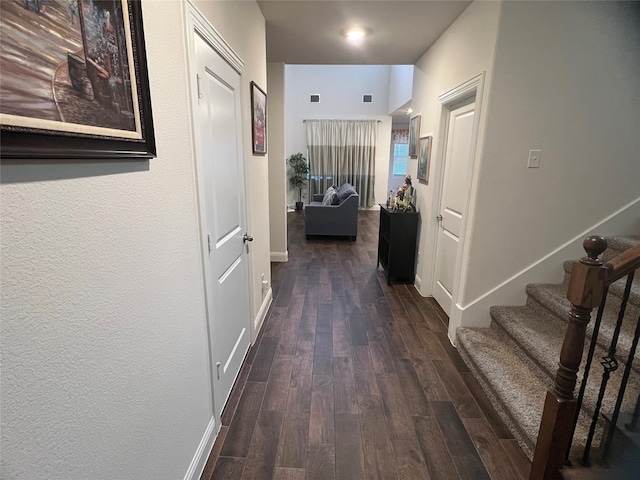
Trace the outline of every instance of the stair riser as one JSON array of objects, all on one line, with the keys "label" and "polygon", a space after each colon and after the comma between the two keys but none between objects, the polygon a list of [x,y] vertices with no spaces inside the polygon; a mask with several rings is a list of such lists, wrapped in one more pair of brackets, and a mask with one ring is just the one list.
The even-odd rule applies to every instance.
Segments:
[{"label": "stair riser", "polygon": [[509,336],[518,346],[526,357],[529,363],[533,364],[536,368],[545,373],[545,374],[550,380],[550,382],[553,381],[557,367],[557,361],[554,366],[547,365],[547,362],[543,362],[538,355],[537,355],[521,343],[518,338],[514,336],[510,330],[498,319],[492,315],[492,319],[491,328],[499,328],[504,334]]},{"label": "stair riser", "polygon": [[533,436],[528,432],[522,429],[519,423],[501,397],[493,387],[491,381],[485,377],[481,370],[473,359],[473,355],[468,352],[461,341],[458,347],[459,353],[476,378],[495,409],[509,430],[515,437],[527,457],[532,461],[537,436]]}]

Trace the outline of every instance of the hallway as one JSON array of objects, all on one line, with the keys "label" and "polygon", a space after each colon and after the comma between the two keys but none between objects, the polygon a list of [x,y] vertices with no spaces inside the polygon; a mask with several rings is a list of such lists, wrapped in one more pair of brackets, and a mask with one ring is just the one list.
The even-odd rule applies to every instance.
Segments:
[{"label": "hallway", "polygon": [[530,464],[448,339],[446,332],[447,318],[434,300],[421,297],[412,285],[387,285],[381,269],[376,270],[378,211],[360,211],[357,242],[337,239],[305,239],[303,213],[289,212],[289,262],[272,264],[274,300],[255,346],[251,348],[223,414],[222,426],[201,480],[235,480],[430,479],[434,480],[527,479]]}]

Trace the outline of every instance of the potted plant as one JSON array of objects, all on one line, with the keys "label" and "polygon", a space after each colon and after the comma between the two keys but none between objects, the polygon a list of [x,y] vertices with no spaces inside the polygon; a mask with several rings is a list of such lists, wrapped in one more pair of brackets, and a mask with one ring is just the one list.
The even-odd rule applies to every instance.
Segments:
[{"label": "potted plant", "polygon": [[296,211],[302,210],[303,203],[302,202],[302,188],[307,184],[307,176],[309,172],[309,167],[306,159],[300,152],[289,156],[288,163],[290,168],[289,183],[291,187],[298,190],[298,200],[296,203]]}]

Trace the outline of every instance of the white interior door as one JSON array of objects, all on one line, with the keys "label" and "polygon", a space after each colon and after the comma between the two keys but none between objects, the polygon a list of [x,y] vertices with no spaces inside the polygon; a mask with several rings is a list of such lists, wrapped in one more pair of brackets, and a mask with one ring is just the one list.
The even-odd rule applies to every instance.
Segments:
[{"label": "white interior door", "polygon": [[468,181],[472,164],[471,157],[471,151],[475,110],[475,102],[466,101],[460,106],[452,107],[448,117],[448,121],[442,192],[440,204],[435,264],[434,297],[446,313],[450,314],[452,300],[454,292],[454,280],[457,266],[456,262],[469,198]]},{"label": "white interior door", "polygon": [[216,418],[221,413],[250,344],[250,326],[248,250],[246,243],[246,219],[241,134],[241,100],[240,95],[241,77],[210,45],[194,32],[194,40],[197,63],[198,94],[196,112],[198,172],[201,223],[202,227],[207,298],[212,365],[213,389]]}]

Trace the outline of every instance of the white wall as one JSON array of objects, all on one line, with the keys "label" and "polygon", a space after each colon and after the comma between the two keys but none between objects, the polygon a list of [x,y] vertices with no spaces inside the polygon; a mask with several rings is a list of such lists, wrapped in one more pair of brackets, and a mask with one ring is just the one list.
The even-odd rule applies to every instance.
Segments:
[{"label": "white wall", "polygon": [[389,93],[388,112],[389,115],[412,100],[413,78],[414,65],[392,65],[390,68]]},{"label": "white wall", "polygon": [[[452,312],[449,333],[452,338],[457,325],[486,325],[489,321],[488,306],[495,304],[524,304],[524,289],[527,282],[559,282],[562,278],[562,260],[583,256],[582,241],[587,234],[610,234],[640,233],[640,137],[636,134],[640,120],[640,103],[629,99],[640,99],[640,31],[637,23],[640,13],[639,4],[604,2],[507,2],[503,6],[496,50],[496,59],[483,154],[468,248],[462,261],[460,300]],[[529,149],[542,149],[541,167],[537,169],[525,168]],[[535,72],[530,71],[531,64],[543,66]],[[543,33],[533,24],[544,25]]]},{"label": "white wall", "polygon": [[[476,213],[467,263],[466,283],[462,301],[466,305],[509,277],[640,196],[640,42],[640,6],[636,3],[588,2],[506,2],[503,7],[496,50],[496,58],[481,172],[475,209]],[[529,170],[526,165],[529,149],[542,149],[541,167]]]},{"label": "white wall", "polygon": [[[579,254],[581,241],[586,232],[615,233],[639,233],[640,137],[636,134],[640,119],[640,94],[640,33],[637,23],[640,8],[637,3],[589,2],[473,2],[417,64],[414,79],[413,111],[422,114],[421,136],[433,132],[438,139],[438,96],[482,71],[486,72],[469,210],[470,221],[462,258],[457,303],[452,306],[449,333],[452,339],[458,325],[488,325],[488,306],[496,304],[516,304],[524,302],[525,283],[561,281],[563,260]],[[433,249],[441,170],[439,159],[441,145],[435,142],[429,186],[419,185],[418,201],[422,216],[418,283],[422,294],[432,293]],[[542,149],[542,161],[539,169],[526,168],[529,149]],[[410,167],[415,174],[415,160]]]},{"label": "white wall", "polygon": [[[432,135],[436,140],[443,126],[438,124],[440,108],[438,97],[484,72],[485,72],[485,100],[491,83],[497,28],[501,5],[497,2],[474,2],[465,10],[429,50],[416,63],[414,73],[412,106],[414,115],[421,115],[420,136]],[[415,180],[413,184],[417,190],[417,207],[421,214],[421,223],[419,245],[419,259],[417,265],[417,286],[422,295],[431,295],[434,266],[435,244],[437,225],[435,217],[438,213],[442,171],[440,158],[442,147],[437,140],[432,147],[432,163],[427,184]],[[489,106],[487,101],[480,112],[479,129],[479,142],[481,146]],[[409,159],[408,171],[416,180],[417,168],[417,159]],[[481,149],[478,149],[475,161],[477,168],[482,165]]]},{"label": "white wall", "polygon": [[[376,119],[381,121],[378,132],[378,146],[376,150],[376,179],[384,179],[375,183],[375,204],[384,203],[386,198],[386,179],[388,174],[391,125],[391,117],[387,116],[390,66],[340,65],[286,65],[285,70],[285,105],[286,157],[298,152],[306,153],[306,139],[304,119]],[[373,94],[373,103],[362,103],[362,94]],[[310,103],[310,94],[320,94],[321,103]],[[295,193],[289,189],[289,205],[296,202]],[[308,191],[303,190],[303,195],[308,195]]]},{"label": "white wall", "polygon": [[[3,164],[1,169],[2,253],[2,325],[1,477],[8,479],[174,479],[184,478],[213,415],[204,302],[186,72],[183,1],[146,1],[142,3],[158,157],[148,162],[43,163]],[[245,111],[248,115],[249,79],[266,88],[264,21],[255,2],[203,2],[215,25],[247,64]],[[252,227],[256,240],[252,258],[254,277],[269,269],[269,244],[258,232],[268,232],[267,159],[250,155],[249,115],[243,119],[246,138]],[[254,312],[261,304],[254,298]]]},{"label": "white wall", "polygon": [[285,144],[286,133],[285,128],[285,90],[284,85],[285,67],[284,63],[267,63],[267,72],[269,87],[269,92],[267,105],[268,113],[269,174],[270,243],[271,247],[271,261],[281,261],[288,260],[287,237],[287,208],[288,186],[286,167]]}]

